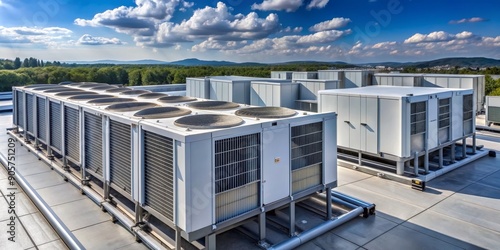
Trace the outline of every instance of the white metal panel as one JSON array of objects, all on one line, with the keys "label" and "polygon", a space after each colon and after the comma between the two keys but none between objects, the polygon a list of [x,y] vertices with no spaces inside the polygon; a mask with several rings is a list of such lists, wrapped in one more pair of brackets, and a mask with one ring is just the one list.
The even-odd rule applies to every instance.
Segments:
[{"label": "white metal panel", "polygon": [[457,92],[456,91],[452,98],[452,105],[451,109],[452,115],[452,127],[451,125],[452,133],[452,140],[456,140],[462,137],[463,135],[463,96]]},{"label": "white metal panel", "polygon": [[349,135],[350,135],[349,114],[350,111],[349,106],[350,105],[349,96],[338,95],[338,100],[337,110],[338,114],[338,138],[337,136],[339,146],[348,147],[350,146],[350,142]]},{"label": "white metal panel", "polygon": [[[211,149],[212,144],[211,140],[204,140],[190,143],[189,148],[189,152],[186,151],[185,155],[180,155],[181,157],[185,157],[189,156],[189,159],[183,167],[189,170],[184,170],[178,169],[176,181],[181,185],[185,186],[186,190],[178,189],[176,195],[181,196],[185,193],[186,201],[186,206],[184,211],[189,219],[187,220],[191,222],[190,229],[191,231],[200,229],[207,226],[211,225],[213,220],[212,216],[214,207],[212,194],[214,189],[212,184],[215,177],[213,171],[215,171],[212,166],[212,155],[213,153]],[[178,211],[178,213],[182,213],[182,211]]]},{"label": "white metal panel", "polygon": [[287,86],[271,85],[270,85],[272,89],[272,94],[273,96],[271,105],[276,107],[280,107],[281,105],[281,93],[280,88],[287,88]]},{"label": "white metal panel", "polygon": [[441,77],[437,77],[439,78],[436,78],[436,85],[441,86],[439,87],[447,88],[448,86],[448,78]]},{"label": "white metal panel", "polygon": [[378,136],[378,116],[379,112],[378,107],[378,98],[368,97],[363,97],[361,100],[361,118],[360,122],[367,125],[361,125],[360,130],[361,128],[361,150],[374,154],[378,154],[378,143],[379,145]]},{"label": "white metal panel", "polygon": [[[449,78],[448,81],[448,87],[451,88],[461,88],[461,84],[462,85],[460,80],[462,79],[458,78],[455,78],[456,77],[452,78]],[[471,87],[472,89],[472,86]]]},{"label": "white metal panel", "polygon": [[439,143],[438,138],[439,140],[438,131],[438,113],[439,107],[437,98],[433,98],[428,100],[427,105],[427,119],[428,123],[427,134],[427,149],[432,149],[438,146]]},{"label": "white metal panel", "polygon": [[334,117],[333,119],[329,119],[324,121],[323,125],[324,127],[323,131],[324,135],[324,141],[323,139],[324,147],[324,159],[323,166],[324,170],[323,179],[323,183],[327,185],[336,181],[337,181],[337,128],[336,130],[337,119]]},{"label": "white metal panel", "polygon": [[290,132],[289,125],[274,129],[272,126],[270,130],[263,131],[263,179],[262,183],[263,189],[263,203],[268,204],[277,201],[290,195]]},{"label": "white metal panel", "polygon": [[361,111],[361,98],[358,96],[353,96],[349,97],[349,119],[350,123],[348,125],[350,126],[349,139],[349,147],[356,150],[360,150],[361,135],[361,131],[360,127],[361,127],[360,121]]},{"label": "white metal panel", "polygon": [[402,156],[403,147],[402,142],[402,133],[403,131],[402,126],[408,126],[408,124],[403,125],[402,116],[402,105],[400,100],[380,98],[379,101],[379,111],[380,109],[379,118],[380,122],[379,141],[380,152],[390,154],[396,156]]}]

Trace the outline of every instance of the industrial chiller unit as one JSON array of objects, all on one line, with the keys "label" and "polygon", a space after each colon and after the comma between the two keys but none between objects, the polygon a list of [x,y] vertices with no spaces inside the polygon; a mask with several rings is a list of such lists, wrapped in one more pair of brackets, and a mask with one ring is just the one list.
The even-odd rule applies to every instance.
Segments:
[{"label": "industrial chiller unit", "polygon": [[425,174],[429,172],[429,158],[435,154],[438,159],[437,168],[443,168],[443,148],[450,148],[450,161],[455,161],[455,142],[462,142],[462,157],[466,157],[465,139],[469,137],[475,137],[475,126],[473,96],[473,90],[414,87],[376,86],[371,86],[360,88],[319,91],[319,112],[336,112],[338,116],[338,129],[337,135],[339,152],[358,160],[361,165],[361,160],[371,160],[384,159],[393,162],[395,171],[399,176],[413,169],[411,173],[415,175]]},{"label": "industrial chiller unit", "polygon": [[[255,107],[222,101],[210,101],[180,96],[163,96],[151,97],[151,93],[128,95],[125,90],[100,84],[88,83],[58,86],[14,87],[14,122],[19,132],[26,140],[34,143],[76,176],[86,185],[93,187],[107,200],[111,200],[129,214],[135,215],[135,223],[145,222],[161,234],[162,225],[166,225],[190,242],[206,237],[208,241],[214,240],[213,236],[256,216],[265,217],[265,212],[295,203],[321,191],[329,191],[337,185],[336,154],[336,115],[332,113],[315,114],[277,107]],[[296,215],[290,213],[290,219]]]}]

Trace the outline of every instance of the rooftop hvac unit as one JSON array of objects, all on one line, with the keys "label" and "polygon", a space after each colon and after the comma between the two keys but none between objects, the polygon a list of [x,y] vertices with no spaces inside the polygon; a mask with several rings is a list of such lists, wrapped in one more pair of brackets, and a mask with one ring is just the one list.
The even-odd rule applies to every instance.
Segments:
[{"label": "rooftop hvac unit", "polygon": [[139,98],[144,99],[156,99],[164,97],[166,97],[169,95],[167,94],[160,93],[156,93],[152,92],[154,93],[145,93],[138,96]]},{"label": "rooftop hvac unit", "polygon": [[124,87],[118,87],[120,88],[115,88],[106,90],[105,92],[108,93],[121,93],[123,92],[132,90],[132,89]]},{"label": "rooftop hvac unit", "polygon": [[319,107],[321,112],[333,111],[338,113],[338,144],[339,148],[374,156],[387,158],[398,162],[414,157],[415,153],[420,154],[435,150],[443,146],[472,135],[475,126],[472,117],[472,90],[446,89],[415,87],[372,86],[362,88],[320,91]]},{"label": "rooftop hvac unit", "polygon": [[210,78],[206,77],[204,78],[186,78],[186,96],[201,98],[206,99],[210,99]]},{"label": "rooftop hvac unit", "polygon": [[423,86],[424,74],[414,74],[394,73],[378,73],[373,75],[373,80],[372,85],[379,85],[398,86],[421,87]]},{"label": "rooftop hvac unit", "polygon": [[294,108],[296,107],[295,102],[298,98],[299,94],[299,84],[290,82],[288,83],[284,83],[252,81],[251,86],[250,101],[250,105],[259,106],[270,106],[281,107]]},{"label": "rooftop hvac unit", "polygon": [[486,99],[486,118],[485,123],[488,127],[489,126],[493,123],[500,123],[500,97],[498,96],[487,96]]},{"label": "rooftop hvac unit", "polygon": [[313,72],[299,71],[297,72],[293,72],[292,75],[292,79],[293,81],[297,80],[306,79],[318,79],[318,72]]},{"label": "rooftop hvac unit", "polygon": [[[169,225],[176,225],[184,230],[186,239],[194,240],[219,228],[251,217],[260,212],[262,208],[271,208],[289,202],[291,197],[298,199],[322,189],[325,185],[334,187],[336,178],[335,161],[336,153],[327,156],[324,152],[335,151],[335,116],[331,114],[302,115],[293,110],[283,108],[263,107],[239,108],[233,116],[228,111],[208,110],[197,110],[198,114],[166,119],[148,119],[140,122],[140,137],[143,144],[140,148],[139,180],[143,180],[139,197],[146,210]],[[188,108],[206,108],[208,101],[189,103]],[[203,205],[199,205],[199,200],[206,201]],[[212,101],[217,106],[220,102]]]},{"label": "rooftop hvac unit", "polygon": [[158,102],[167,104],[170,103],[180,103],[196,101],[197,99],[192,97],[184,96],[168,96],[166,97],[162,97],[157,100]]}]

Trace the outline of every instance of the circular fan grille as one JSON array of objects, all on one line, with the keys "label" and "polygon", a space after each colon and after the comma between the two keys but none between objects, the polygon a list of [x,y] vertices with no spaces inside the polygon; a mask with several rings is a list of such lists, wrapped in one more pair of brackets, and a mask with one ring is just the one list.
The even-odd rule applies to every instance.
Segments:
[{"label": "circular fan grille", "polygon": [[53,89],[69,89],[67,88],[62,86],[56,85],[52,86],[37,86],[32,88],[33,90],[40,91],[48,90]]},{"label": "circular fan grille", "polygon": [[236,111],[235,114],[239,116],[247,117],[260,118],[281,118],[290,117],[295,115],[298,113],[295,111],[287,108],[279,107],[253,107],[249,108],[244,108]]},{"label": "circular fan grille", "polygon": [[144,93],[146,94],[142,94],[138,96],[139,98],[148,99],[157,99],[159,98],[168,96],[167,94],[159,93]]},{"label": "circular fan grille", "polygon": [[108,98],[102,98],[91,100],[88,102],[87,103],[101,106],[119,103],[130,102],[136,102],[136,100],[131,98],[123,98],[112,97]]},{"label": "circular fan grille", "polygon": [[115,88],[106,90],[106,92],[111,93],[119,93],[131,90],[130,88],[122,87],[120,88]]},{"label": "circular fan grille", "polygon": [[53,93],[70,92],[74,92],[79,90],[72,88],[50,88],[45,90],[42,92],[49,93]]},{"label": "circular fan grille", "polygon": [[101,86],[109,86],[109,84],[103,83],[88,83],[86,84],[81,85],[78,87],[83,88],[90,88],[88,89]]},{"label": "circular fan grille", "polygon": [[23,87],[27,89],[33,88],[48,87],[62,87],[57,85],[52,85],[52,86],[49,84],[31,84],[33,85],[28,85]]},{"label": "circular fan grille", "polygon": [[65,92],[61,92],[56,94],[56,96],[63,96],[61,97],[74,96],[82,95],[93,94],[98,94],[94,92],[84,91],[67,91]]},{"label": "circular fan grille", "polygon": [[196,101],[197,99],[195,98],[183,96],[165,96],[167,97],[162,97],[158,99],[159,102],[166,103],[172,103],[189,102]]},{"label": "circular fan grille", "polygon": [[177,126],[193,129],[207,129],[226,128],[233,127],[242,124],[244,121],[240,118],[236,116],[225,115],[215,114],[203,114],[199,115],[186,116],[178,119],[173,123]]},{"label": "circular fan grille", "polygon": [[85,94],[83,95],[79,95],[70,97],[69,99],[71,100],[84,101],[96,99],[105,98],[109,98],[113,97],[112,95],[108,95],[90,94]]},{"label": "circular fan grille", "polygon": [[102,86],[92,87],[91,90],[106,90],[118,88],[117,86],[109,85],[107,86]]},{"label": "circular fan grille", "polygon": [[156,107],[152,108],[144,109],[134,114],[135,117],[140,117],[146,119],[156,119],[169,118],[187,115],[191,113],[191,110],[175,107]]},{"label": "circular fan grille", "polygon": [[128,90],[130,91],[126,91],[119,93],[122,95],[139,95],[149,93],[151,93],[151,91],[145,90]]},{"label": "circular fan grille", "polygon": [[128,102],[126,103],[120,103],[111,105],[106,108],[106,110],[116,112],[127,112],[136,111],[148,108],[150,108],[158,106],[157,104],[146,102],[134,102],[130,103]]},{"label": "circular fan grille", "polygon": [[238,108],[240,106],[237,104],[232,102],[218,101],[199,101],[201,102],[196,102],[188,104],[189,107],[202,110],[221,110]]}]

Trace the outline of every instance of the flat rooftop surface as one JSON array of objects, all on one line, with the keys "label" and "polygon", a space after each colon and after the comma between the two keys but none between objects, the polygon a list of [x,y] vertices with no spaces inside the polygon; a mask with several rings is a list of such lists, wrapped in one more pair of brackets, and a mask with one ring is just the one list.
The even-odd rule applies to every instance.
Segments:
[{"label": "flat rooftop surface", "polygon": [[[339,185],[335,190],[368,202],[375,203],[377,207],[376,215],[365,219],[360,217],[322,235],[298,248],[303,250],[316,249],[466,249],[475,248],[498,249],[500,242],[500,134],[491,132],[478,132],[478,144],[496,150],[499,155],[495,157],[485,157],[428,182],[426,192],[413,190],[409,186],[342,167],[338,168]],[[20,157],[17,163],[19,171],[87,249],[145,249],[144,245],[135,242],[134,237],[118,224],[111,223],[111,217],[85,196],[80,194],[77,188],[66,182],[47,165],[18,145],[16,149]],[[65,249],[58,238],[43,222],[44,220],[33,207],[22,216],[31,216],[38,219],[22,219],[26,234],[18,233],[27,242],[19,246],[8,245],[7,236],[2,229],[0,240],[0,249],[34,249],[35,244],[43,242],[38,249]],[[258,249],[255,240],[235,229],[217,236],[218,249]],[[0,113],[0,153],[6,154],[8,136],[5,131],[11,124],[12,115]],[[297,224],[301,227],[307,228],[323,219],[319,216],[311,216],[297,208]],[[0,224],[4,225],[7,208],[0,201]],[[268,241],[273,244],[283,240],[268,233]],[[0,173],[0,181],[3,193],[6,182],[6,176]],[[24,203],[28,206],[30,202],[26,198]],[[41,247],[47,243],[48,248]]]}]

